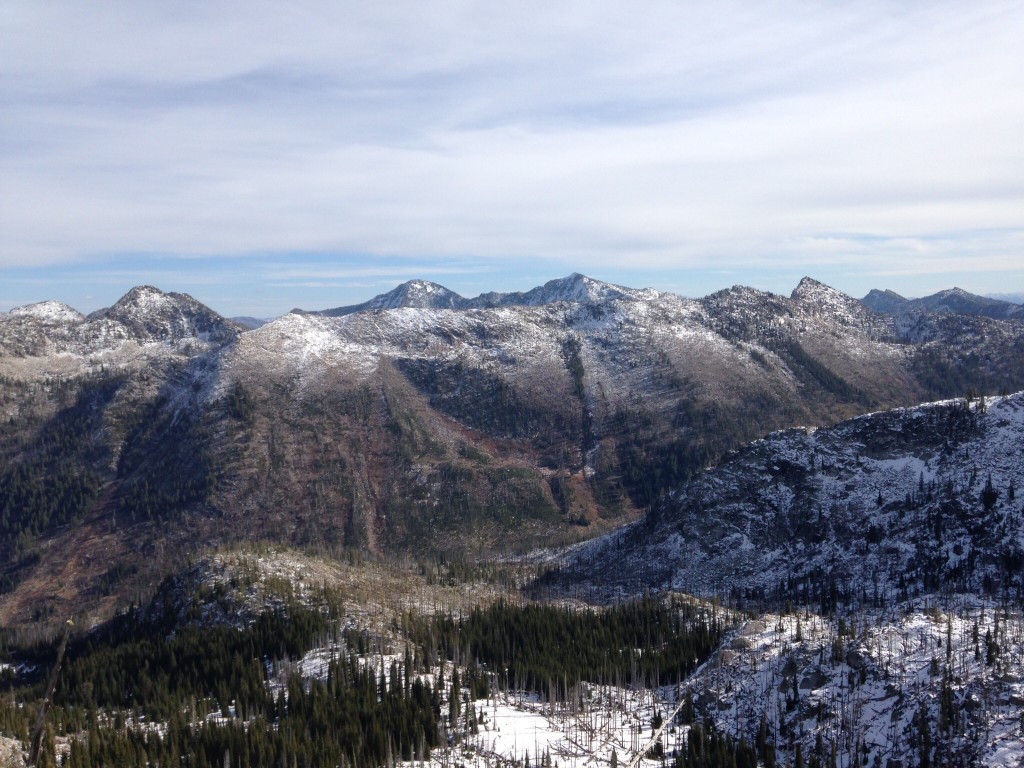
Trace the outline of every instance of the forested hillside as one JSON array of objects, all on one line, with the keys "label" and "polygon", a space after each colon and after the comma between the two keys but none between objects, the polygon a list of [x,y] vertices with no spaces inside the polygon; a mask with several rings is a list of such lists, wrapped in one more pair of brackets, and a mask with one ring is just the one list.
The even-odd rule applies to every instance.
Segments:
[{"label": "forested hillside", "polygon": [[[524,694],[561,712],[590,710],[590,690],[650,691],[681,680],[710,655],[734,620],[733,614],[689,600],[644,600],[604,609],[518,603],[509,587],[494,587],[513,574],[442,564],[432,567],[350,565],[286,554],[243,552],[205,563],[165,582],[151,602],[71,641],[44,735],[42,764],[143,766],[186,760],[189,765],[392,765],[400,761],[449,761],[457,752],[471,760],[504,759],[485,746],[485,735],[515,728],[503,709]],[[0,732],[27,745],[56,643],[29,642],[20,634],[3,635],[4,700],[0,707]],[[406,600],[418,594],[429,602],[390,603],[379,594],[364,600],[361,592],[382,575],[404,584]],[[754,752],[718,735],[708,742],[723,754]],[[315,572],[324,578],[320,585],[296,589],[295,583]],[[534,747],[524,742],[522,758]]]},{"label": "forested hillside", "polygon": [[576,581],[605,595],[640,594],[654,586],[716,595],[726,591],[754,605],[778,607],[788,601],[812,602],[827,612],[839,606],[886,603],[940,590],[1019,598],[1024,590],[1024,507],[1017,491],[1024,483],[1024,393],[1006,397],[954,400],[863,416],[828,428],[777,432],[730,455],[720,465],[665,497],[646,519],[573,550],[552,584],[577,591]]}]

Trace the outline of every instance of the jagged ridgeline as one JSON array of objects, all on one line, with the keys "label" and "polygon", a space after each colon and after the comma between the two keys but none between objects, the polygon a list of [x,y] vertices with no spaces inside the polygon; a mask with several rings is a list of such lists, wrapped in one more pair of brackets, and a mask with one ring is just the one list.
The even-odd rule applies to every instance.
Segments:
[{"label": "jagged ridgeline", "polygon": [[366,304],[317,313],[296,311],[248,331],[186,295],[136,287],[110,308],[86,316],[52,301],[0,314],[0,619],[11,621],[103,604],[145,588],[153,574],[198,544],[215,545],[242,539],[271,540],[324,550],[493,552],[573,541],[610,530],[655,506],[663,496],[747,441],[793,424],[824,424],[875,408],[916,403],[931,397],[1024,388],[1024,326],[1019,319],[949,314],[881,315],[835,290],[805,278],[789,298],[738,287],[698,300],[610,285],[575,274],[527,292],[464,298],[431,283],[411,282]]}]

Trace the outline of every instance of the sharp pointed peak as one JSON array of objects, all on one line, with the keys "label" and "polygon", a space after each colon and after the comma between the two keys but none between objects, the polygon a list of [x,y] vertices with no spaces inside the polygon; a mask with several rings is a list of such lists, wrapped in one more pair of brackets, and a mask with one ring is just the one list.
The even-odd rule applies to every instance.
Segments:
[{"label": "sharp pointed peak", "polygon": [[804,276],[801,279],[792,294],[804,293],[811,291],[820,291],[825,290],[840,293],[837,289],[835,289],[823,282],[809,276]]},{"label": "sharp pointed peak", "polygon": [[827,297],[831,299],[841,299],[847,302],[857,303],[856,299],[837,289],[812,277],[804,276],[790,295],[792,300],[818,300]]}]

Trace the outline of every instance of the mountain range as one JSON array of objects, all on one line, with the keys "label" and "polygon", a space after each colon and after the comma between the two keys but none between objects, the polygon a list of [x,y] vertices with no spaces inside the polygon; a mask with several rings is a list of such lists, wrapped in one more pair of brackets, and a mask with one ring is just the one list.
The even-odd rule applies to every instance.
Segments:
[{"label": "mountain range", "polygon": [[860,301],[866,306],[874,311],[893,315],[919,313],[961,314],[990,317],[1000,319],[1024,317],[1024,308],[1021,304],[998,298],[978,296],[958,288],[953,288],[922,298],[908,299],[890,290],[872,290]]},{"label": "mountain range", "polygon": [[575,274],[526,292],[464,299],[436,284],[413,281],[358,307],[290,313],[251,330],[183,295],[136,287],[110,308],[86,315],[52,301],[0,314],[0,501],[0,620],[10,624],[78,609],[103,612],[128,596],[145,592],[158,575],[195,548],[270,540],[325,551],[355,549],[377,555],[411,550],[487,554],[588,539],[640,517],[731,451],[778,428],[825,425],[866,412],[973,392],[990,394],[1024,389],[1024,321],[932,311],[888,315],[807,277],[786,297],[738,286],[698,299],[615,286]]},{"label": "mountain range", "polygon": [[526,292],[464,298],[436,284],[413,281],[360,306],[291,313],[267,322],[227,320],[190,297],[140,285],[111,307],[86,315],[52,300],[0,314],[0,762],[22,765],[42,698],[42,675],[72,637],[43,741],[46,764],[169,764],[186,755],[197,764],[424,764],[550,764],[615,766],[632,755],[651,767],[677,757],[682,765],[1020,765],[1024,673],[1019,606],[1024,580],[1024,320],[985,301],[950,291],[940,300],[868,305],[807,277],[786,297],[737,286],[697,300],[570,276]]},{"label": "mountain range", "polygon": [[407,281],[390,291],[361,304],[319,311],[312,313],[332,317],[339,317],[363,311],[405,308],[436,309],[485,309],[507,306],[540,306],[559,302],[598,303],[613,299],[655,299],[660,293],[653,289],[632,289],[595,280],[577,272],[565,278],[552,280],[528,291],[507,293],[489,292],[473,298],[466,298],[436,283],[420,280]]}]

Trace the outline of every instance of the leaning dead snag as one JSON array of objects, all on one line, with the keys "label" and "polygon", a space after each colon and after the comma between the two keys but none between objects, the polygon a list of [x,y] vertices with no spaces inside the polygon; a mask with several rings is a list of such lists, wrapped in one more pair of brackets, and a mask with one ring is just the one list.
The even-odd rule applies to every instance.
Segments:
[{"label": "leaning dead snag", "polygon": [[69,618],[66,622],[65,632],[59,646],[55,663],[50,675],[46,690],[33,731],[28,765],[35,766],[38,760],[45,724],[45,720],[55,689],[70,633],[74,622]]}]

